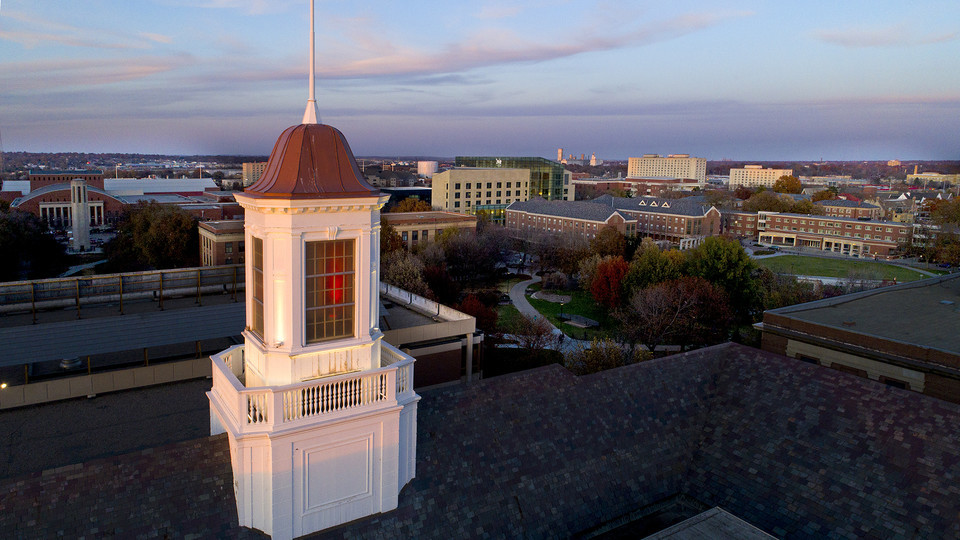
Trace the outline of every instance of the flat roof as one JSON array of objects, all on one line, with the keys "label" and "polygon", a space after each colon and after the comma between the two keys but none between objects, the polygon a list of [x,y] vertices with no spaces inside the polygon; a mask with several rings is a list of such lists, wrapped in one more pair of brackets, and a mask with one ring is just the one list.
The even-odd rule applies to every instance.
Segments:
[{"label": "flat roof", "polygon": [[952,352],[960,354],[960,273],[933,278],[771,310],[770,313],[798,320],[841,329],[848,332]]},{"label": "flat roof", "polygon": [[476,223],[478,220],[476,216],[458,213],[438,211],[386,213],[381,214],[381,220],[394,225],[409,224],[414,224],[467,222]]},{"label": "flat roof", "polygon": [[226,233],[241,232],[244,230],[244,220],[240,219],[234,220],[199,221],[199,227],[209,230],[212,232],[220,234]]}]

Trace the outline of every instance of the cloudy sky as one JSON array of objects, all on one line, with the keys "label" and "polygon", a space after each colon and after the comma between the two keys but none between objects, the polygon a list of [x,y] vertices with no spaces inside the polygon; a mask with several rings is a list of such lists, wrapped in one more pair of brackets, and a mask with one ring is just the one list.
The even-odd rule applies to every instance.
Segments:
[{"label": "cloudy sky", "polygon": [[[318,100],[323,121],[342,129],[357,155],[537,155],[555,158],[557,148],[613,160],[646,153],[688,153],[710,159],[960,159],[960,1],[783,1],[778,0],[524,1],[317,0]],[[0,0],[0,135],[5,150],[267,155],[281,130],[301,120],[307,92],[309,0]]]}]

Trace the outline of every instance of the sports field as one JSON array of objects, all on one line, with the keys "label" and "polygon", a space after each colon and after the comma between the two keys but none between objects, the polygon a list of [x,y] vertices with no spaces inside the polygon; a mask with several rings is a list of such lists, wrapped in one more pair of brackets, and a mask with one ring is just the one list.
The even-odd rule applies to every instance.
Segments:
[{"label": "sports field", "polygon": [[800,275],[845,278],[854,276],[861,279],[882,279],[891,280],[895,279],[899,282],[912,281],[929,277],[911,269],[878,262],[790,255],[784,255],[775,257],[756,259],[757,264],[764,266],[777,273]]}]

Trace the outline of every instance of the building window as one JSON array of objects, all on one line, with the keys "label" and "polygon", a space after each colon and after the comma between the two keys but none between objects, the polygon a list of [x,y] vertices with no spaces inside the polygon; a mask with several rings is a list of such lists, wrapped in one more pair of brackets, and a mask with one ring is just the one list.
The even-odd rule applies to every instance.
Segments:
[{"label": "building window", "polygon": [[233,244],[232,242],[228,242],[226,243],[225,244],[225,253],[232,254],[233,252]]},{"label": "building window", "polygon": [[349,240],[306,242],[305,295],[306,343],[313,343],[334,339],[353,336],[355,304],[354,289],[354,240]]},{"label": "building window", "polygon": [[264,299],[263,262],[263,244],[262,239],[253,237],[253,260],[252,264],[253,282],[253,291],[252,295],[253,303],[253,317],[251,330],[263,340],[264,314],[264,307],[263,303]]},{"label": "building window", "polygon": [[[408,233],[405,231],[404,230],[401,234],[403,243],[408,241]],[[459,205],[459,203],[456,204]]]}]

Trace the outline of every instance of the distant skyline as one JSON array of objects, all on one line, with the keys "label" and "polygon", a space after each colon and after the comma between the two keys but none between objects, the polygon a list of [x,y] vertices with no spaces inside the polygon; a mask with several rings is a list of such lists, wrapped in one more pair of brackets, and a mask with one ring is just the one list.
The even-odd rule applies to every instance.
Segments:
[{"label": "distant skyline", "polygon": [[[343,130],[356,155],[532,155],[556,158],[556,150],[613,160],[648,153],[687,153],[712,160],[813,160],[960,159],[960,4],[955,1],[860,1],[840,2],[688,1],[666,2],[585,1],[406,2],[317,0],[318,100],[322,121]],[[65,2],[50,0],[7,0],[0,3],[0,134],[4,151],[267,155],[283,128],[300,122],[307,96],[308,0],[158,0]]]}]

